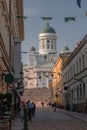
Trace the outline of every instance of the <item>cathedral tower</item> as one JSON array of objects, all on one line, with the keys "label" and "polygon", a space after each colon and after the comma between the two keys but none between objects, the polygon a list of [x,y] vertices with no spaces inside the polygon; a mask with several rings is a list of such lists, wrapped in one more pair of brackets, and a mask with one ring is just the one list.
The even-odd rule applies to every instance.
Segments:
[{"label": "cathedral tower", "polygon": [[43,55],[52,54],[56,54],[57,53],[56,46],[56,42],[57,38],[56,33],[53,27],[50,26],[48,22],[47,22],[45,26],[42,30],[40,34],[39,35],[39,54]]}]

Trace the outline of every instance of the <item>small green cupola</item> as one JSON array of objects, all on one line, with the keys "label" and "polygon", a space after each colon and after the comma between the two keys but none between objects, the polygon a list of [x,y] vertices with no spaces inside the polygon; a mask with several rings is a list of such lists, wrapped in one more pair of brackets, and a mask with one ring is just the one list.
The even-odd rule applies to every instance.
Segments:
[{"label": "small green cupola", "polygon": [[62,49],[62,53],[69,52],[69,47],[68,46],[64,46],[63,51]]},{"label": "small green cupola", "polygon": [[36,51],[35,47],[33,46],[31,47],[30,47],[29,51]]},{"label": "small green cupola", "polygon": [[64,46],[63,51],[69,51],[69,47],[68,46]]}]

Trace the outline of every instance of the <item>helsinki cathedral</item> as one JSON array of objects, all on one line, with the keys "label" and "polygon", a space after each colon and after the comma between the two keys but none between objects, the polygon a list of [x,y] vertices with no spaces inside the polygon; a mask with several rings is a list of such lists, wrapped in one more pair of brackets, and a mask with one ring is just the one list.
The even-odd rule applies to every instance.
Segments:
[{"label": "helsinki cathedral", "polygon": [[58,57],[57,48],[57,38],[55,29],[49,25],[49,22],[46,22],[46,25],[44,26],[39,34],[39,48],[37,52],[34,46],[33,46],[29,49],[29,53],[28,66],[24,68],[24,80],[26,88],[49,88],[49,84],[52,80],[52,78],[53,74],[52,74],[51,70],[54,64]]}]

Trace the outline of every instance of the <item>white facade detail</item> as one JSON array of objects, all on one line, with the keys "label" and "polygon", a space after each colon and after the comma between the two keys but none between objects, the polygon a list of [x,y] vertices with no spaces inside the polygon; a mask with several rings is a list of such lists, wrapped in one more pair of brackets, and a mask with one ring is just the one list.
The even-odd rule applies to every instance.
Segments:
[{"label": "white facade detail", "polygon": [[56,34],[52,33],[41,33],[43,34],[39,34],[39,53],[42,54],[52,54],[52,53],[56,54],[57,53],[56,46],[56,41],[57,39]]}]

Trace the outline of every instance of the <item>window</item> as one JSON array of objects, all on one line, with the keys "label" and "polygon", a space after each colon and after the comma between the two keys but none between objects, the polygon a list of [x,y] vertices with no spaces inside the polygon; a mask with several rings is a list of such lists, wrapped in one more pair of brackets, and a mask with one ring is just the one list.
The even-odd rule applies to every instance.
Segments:
[{"label": "window", "polygon": [[68,71],[68,81],[69,79],[69,69]]},{"label": "window", "polygon": [[76,61],[76,70],[78,74],[78,61]]},{"label": "window", "polygon": [[48,45],[47,43],[47,49],[51,48],[50,47],[49,43]]},{"label": "window", "polygon": [[49,43],[49,40],[47,40],[47,43]]},{"label": "window", "polygon": [[41,79],[41,73],[37,73],[38,80],[39,79]]},{"label": "window", "polygon": [[65,82],[67,82],[67,71],[65,74]]},{"label": "window", "polygon": [[75,100],[75,86],[73,89],[73,97]]},{"label": "window", "polygon": [[42,40],[42,43],[45,43],[45,40]]},{"label": "window", "polygon": [[85,83],[83,83],[83,97],[85,97]]},{"label": "window", "polygon": [[79,58],[79,71],[81,71],[81,58]]},{"label": "window", "polygon": [[53,44],[51,44],[51,49],[53,49]]},{"label": "window", "polygon": [[71,66],[70,70],[71,74],[71,79],[73,76],[73,68]]},{"label": "window", "polygon": [[72,98],[73,100],[73,88],[71,91]]},{"label": "window", "polygon": [[40,48],[41,50],[43,46],[41,42]]},{"label": "window", "polygon": [[42,49],[45,49],[45,44],[42,44]]},{"label": "window", "polygon": [[79,99],[79,87],[77,85],[77,99]]},{"label": "window", "polygon": [[85,59],[83,54],[82,56],[82,60],[83,70],[85,67]]},{"label": "window", "polygon": [[86,52],[86,68],[87,66],[87,50]]},{"label": "window", "polygon": [[73,77],[75,74],[75,64],[73,64]]},{"label": "window", "polygon": [[54,43],[53,39],[51,42],[52,43]]},{"label": "window", "polygon": [[80,97],[82,97],[82,87],[80,83]]}]

